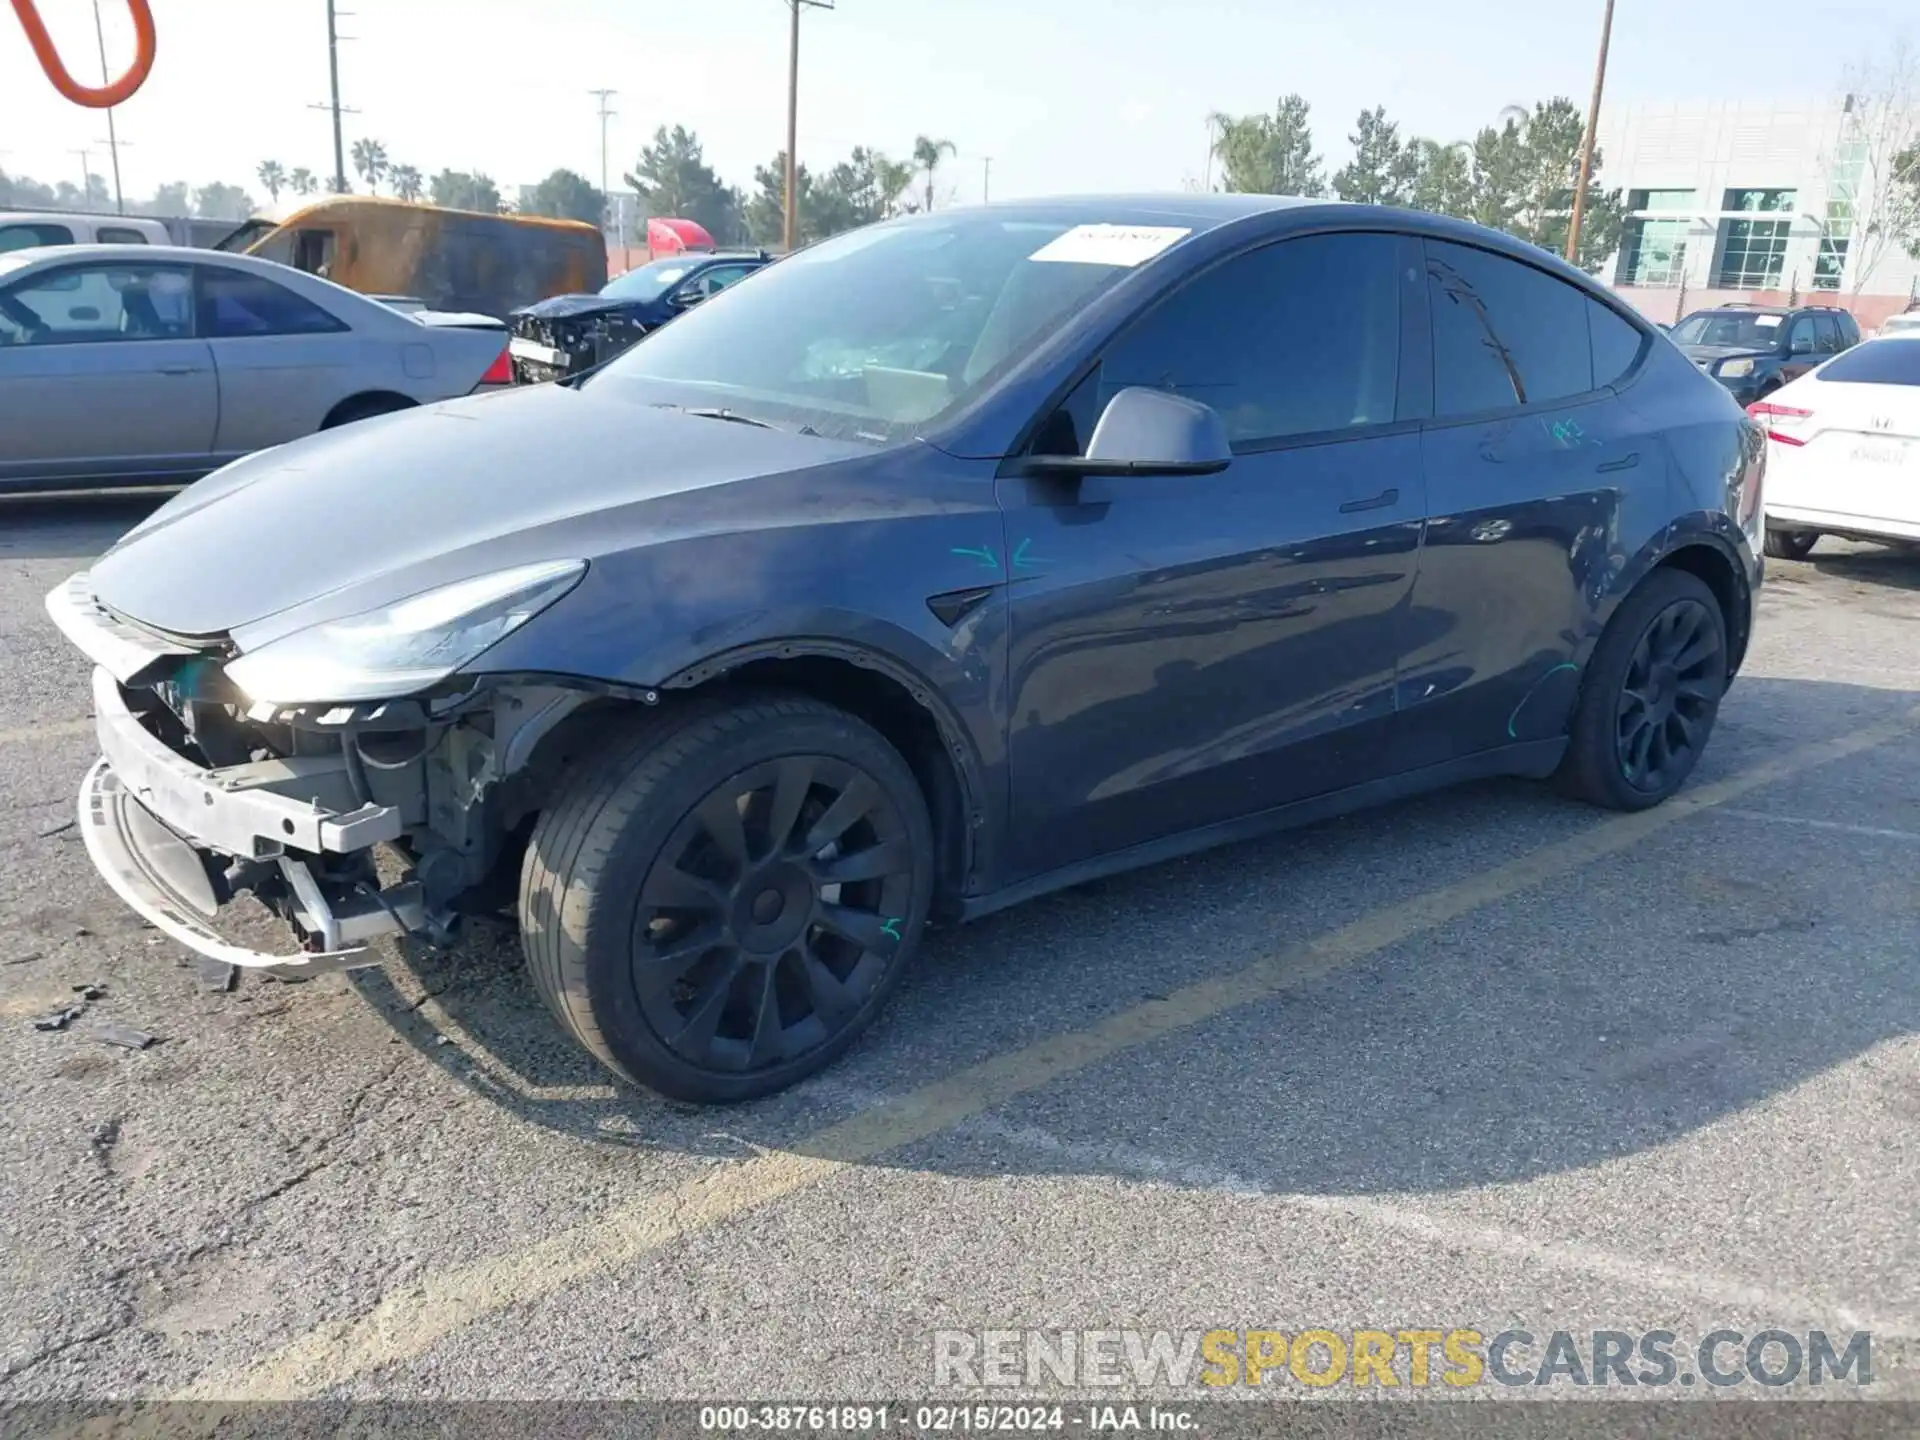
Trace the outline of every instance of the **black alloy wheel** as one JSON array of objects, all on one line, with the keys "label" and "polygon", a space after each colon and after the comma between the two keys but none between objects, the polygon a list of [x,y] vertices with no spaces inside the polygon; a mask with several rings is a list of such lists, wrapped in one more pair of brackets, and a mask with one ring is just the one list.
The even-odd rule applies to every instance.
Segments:
[{"label": "black alloy wheel", "polygon": [[833,1039],[858,1015],[888,972],[912,908],[915,862],[907,821],[881,785],[855,766],[834,756],[787,755],[753,767],[712,790],[674,828],[641,886],[631,949],[633,986],[647,1023],[676,1057],[703,1070],[750,1072],[797,1060]]},{"label": "black alloy wheel", "polygon": [[1703,748],[1723,689],[1726,662],[1719,619],[1705,604],[1691,597],[1675,600],[1658,613],[1641,634],[1631,654],[1617,706],[1616,748],[1622,775],[1631,787],[1646,794],[1668,794],[1691,771]]}]

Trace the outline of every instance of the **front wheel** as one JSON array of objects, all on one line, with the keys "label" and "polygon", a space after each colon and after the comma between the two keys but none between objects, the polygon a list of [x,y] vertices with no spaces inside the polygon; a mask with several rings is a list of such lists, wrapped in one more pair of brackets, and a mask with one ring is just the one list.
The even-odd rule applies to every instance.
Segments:
[{"label": "front wheel", "polygon": [[1604,808],[1627,811],[1651,808],[1674,794],[1691,773],[1707,743],[1728,678],[1729,654],[1720,604],[1706,584],[1688,572],[1661,568],[1648,577],[1621,605],[1595,649],[1576,709],[1567,753],[1556,778],[1565,792]]},{"label": "front wheel", "polygon": [[876,1014],[916,948],[932,894],[934,843],[925,801],[908,765],[886,740],[860,720],[807,697],[780,698],[695,709],[682,718],[658,717],[569,780],[535,826],[523,867],[520,910],[524,947],[536,987],[575,1038],[617,1073],[672,1098],[701,1103],[738,1102],[782,1089],[823,1068],[847,1048]]},{"label": "front wheel", "polygon": [[1799,561],[1808,558],[1820,536],[1816,531],[1778,529],[1768,526],[1765,531],[1763,548],[1766,556],[1770,558]]}]

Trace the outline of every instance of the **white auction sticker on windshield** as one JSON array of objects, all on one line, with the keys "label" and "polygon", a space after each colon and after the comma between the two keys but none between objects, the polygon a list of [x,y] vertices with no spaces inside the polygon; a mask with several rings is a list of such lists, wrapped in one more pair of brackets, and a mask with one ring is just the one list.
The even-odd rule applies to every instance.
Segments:
[{"label": "white auction sticker on windshield", "polygon": [[1068,230],[1031,255],[1029,259],[1036,262],[1089,264],[1128,268],[1136,267],[1157,255],[1191,233],[1189,228],[1128,226],[1105,224],[1087,224]]},{"label": "white auction sticker on windshield", "polygon": [[1754,317],[1756,325],[1761,328],[1775,328],[1781,324],[1782,317],[1775,315],[1760,315]]}]

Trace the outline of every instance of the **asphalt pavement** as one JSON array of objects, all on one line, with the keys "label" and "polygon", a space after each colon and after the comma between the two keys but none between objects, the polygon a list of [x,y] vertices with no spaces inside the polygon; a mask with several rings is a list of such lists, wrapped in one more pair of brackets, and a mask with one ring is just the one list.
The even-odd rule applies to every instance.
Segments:
[{"label": "asphalt pavement", "polygon": [[[1872,1395],[1919,1398],[1920,1259],[1911,1240],[1920,1143],[1920,556],[1826,541],[1809,564],[1772,563],[1755,649],[1696,777],[1678,801],[1641,817],[1606,816],[1524,783],[1484,784],[1080,888],[930,940],[887,1015],[828,1075],[748,1108],[698,1111],[615,1086],[548,1021],[504,929],[347,976],[222,988],[112,899],[68,822],[92,745],[85,666],[45,619],[42,595],[147,511],[150,501],[92,500],[0,505],[0,1289],[0,1400],[188,1396],[980,1398],[958,1380],[936,1388],[934,1332],[1156,1330],[1649,1332],[1872,1332]],[[109,1024],[158,1037],[143,1050],[103,1042]],[[33,1022],[75,1002],[84,1011],[58,1031]]]}]

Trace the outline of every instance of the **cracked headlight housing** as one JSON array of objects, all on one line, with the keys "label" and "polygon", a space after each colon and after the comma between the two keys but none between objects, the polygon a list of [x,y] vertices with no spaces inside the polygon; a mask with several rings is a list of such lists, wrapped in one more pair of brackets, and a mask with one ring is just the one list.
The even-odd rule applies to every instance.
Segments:
[{"label": "cracked headlight housing", "polygon": [[1756,362],[1750,358],[1737,358],[1727,360],[1721,363],[1716,372],[1719,377],[1730,378],[1743,378],[1753,374]]},{"label": "cracked headlight housing", "polygon": [[225,667],[227,677],[253,701],[281,705],[377,700],[401,697],[440,682],[569,592],[587,571],[586,561],[572,560],[521,566],[445,585],[377,609],[312,626],[247,651],[243,629],[234,635],[243,652]]}]

